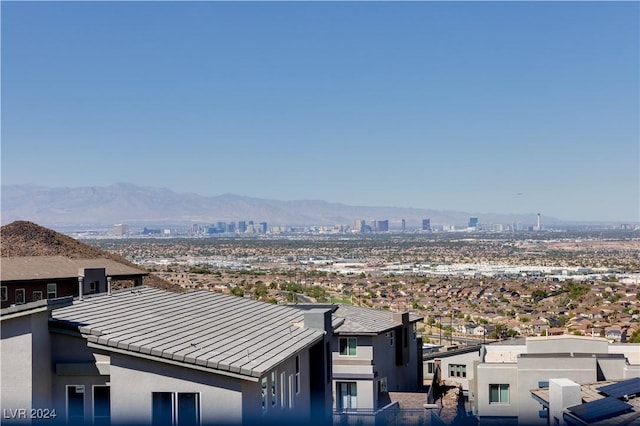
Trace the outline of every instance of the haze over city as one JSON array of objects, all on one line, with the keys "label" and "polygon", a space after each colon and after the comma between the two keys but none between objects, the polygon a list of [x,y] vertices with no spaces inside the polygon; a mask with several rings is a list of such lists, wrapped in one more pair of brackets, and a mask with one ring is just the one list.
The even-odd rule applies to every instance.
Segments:
[{"label": "haze over city", "polygon": [[238,2],[2,2],[2,183],[79,187],[127,182],[208,196],[229,193],[279,200],[317,199],[354,205],[406,207],[523,214],[537,212],[567,220],[639,221],[639,4],[635,2],[369,2]]}]

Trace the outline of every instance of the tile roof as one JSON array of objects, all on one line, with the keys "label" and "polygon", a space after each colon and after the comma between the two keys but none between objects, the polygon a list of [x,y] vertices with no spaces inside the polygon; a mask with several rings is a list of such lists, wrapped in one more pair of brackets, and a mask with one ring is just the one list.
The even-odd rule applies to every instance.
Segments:
[{"label": "tile roof", "polygon": [[[394,320],[394,312],[363,307],[339,304],[333,315],[334,318],[341,318],[345,320],[334,332],[337,334],[378,334],[392,329],[401,325],[401,322]],[[424,318],[411,312],[409,318],[409,322],[417,322]]]},{"label": "tile roof", "polygon": [[4,257],[0,258],[0,281],[11,281],[25,280],[56,279],[77,277],[79,268],[105,268],[108,276],[118,277],[119,276],[136,276],[149,275],[144,270],[128,266],[112,260],[100,258],[96,259],[75,259],[59,256],[31,256],[27,257]]},{"label": "tile roof", "polygon": [[303,328],[304,312],[294,308],[205,291],[198,291],[178,294],[159,289],[144,286],[115,292],[111,295],[100,295],[73,302],[73,306],[56,310],[52,315],[51,326],[74,326],[85,336],[90,343],[126,351],[134,355],[157,357],[159,361],[165,360],[258,378],[294,354],[323,338],[324,332],[317,329]]}]

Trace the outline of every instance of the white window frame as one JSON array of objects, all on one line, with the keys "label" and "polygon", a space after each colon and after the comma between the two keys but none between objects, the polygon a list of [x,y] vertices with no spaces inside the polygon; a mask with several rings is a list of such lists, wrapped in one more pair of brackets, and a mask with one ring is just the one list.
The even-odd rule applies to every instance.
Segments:
[{"label": "white window frame", "polygon": [[287,400],[286,399],[286,374],[283,370],[280,374],[280,403],[282,408],[286,407]]},{"label": "white window frame", "polygon": [[466,364],[449,364],[449,369],[448,373],[450,378],[467,378]]},{"label": "white window frame", "polygon": [[[339,346],[338,348],[339,352],[339,356],[348,357],[353,357],[357,356],[357,338],[355,337],[339,337]],[[342,354],[342,340],[346,341],[346,353]],[[354,345],[353,347],[354,353],[350,355],[350,341],[354,341]]]},{"label": "white window frame", "polygon": [[[503,384],[489,384],[489,404],[493,404],[506,405],[510,404],[510,385],[502,383]],[[492,388],[497,388],[498,394],[498,400],[493,402],[492,397]],[[505,401],[502,400],[502,393],[505,387],[506,387],[507,400]]]},{"label": "white window frame", "polygon": [[289,404],[289,409],[293,409],[294,407],[294,375],[290,373],[289,378],[288,388]]},{"label": "white window frame", "polygon": [[[357,382],[344,382],[340,381],[335,383],[338,389],[337,393],[339,400],[339,410],[343,411],[358,410],[358,403],[357,392],[358,394],[357,386]],[[343,384],[348,390],[356,392],[350,392],[345,396],[348,396],[348,403],[346,408],[344,402],[345,395],[342,391]]]},{"label": "white window frame", "polygon": [[[57,298],[57,283],[48,283],[47,286],[47,299],[50,299]],[[52,294],[53,292],[53,296],[49,296]],[[53,291],[50,290],[52,287]]]}]

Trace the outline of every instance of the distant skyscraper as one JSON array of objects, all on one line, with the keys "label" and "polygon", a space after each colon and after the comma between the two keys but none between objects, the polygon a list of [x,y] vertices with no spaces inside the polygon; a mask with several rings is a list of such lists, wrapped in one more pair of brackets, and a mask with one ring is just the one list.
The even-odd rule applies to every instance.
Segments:
[{"label": "distant skyscraper", "polygon": [[238,232],[241,233],[245,233],[247,229],[247,225],[245,221],[239,221],[238,224]]},{"label": "distant skyscraper", "polygon": [[406,223],[405,219],[402,219],[401,224],[402,232],[405,232],[406,228]]},{"label": "distant skyscraper", "polygon": [[422,220],[422,230],[425,231],[431,231],[430,217]]},{"label": "distant skyscraper", "polygon": [[265,222],[260,222],[259,225],[259,232],[262,233],[266,233],[267,231],[267,223]]},{"label": "distant skyscraper", "polygon": [[354,231],[357,232],[364,232],[366,224],[365,220],[360,219],[356,219],[354,222]]},{"label": "distant skyscraper", "polygon": [[114,227],[114,232],[116,236],[124,236],[129,234],[129,226],[126,224],[115,224]]},{"label": "distant skyscraper", "polygon": [[376,220],[377,228],[377,232],[388,232],[389,230],[389,221],[387,220],[378,220],[377,222]]},{"label": "distant skyscraper", "polygon": [[477,228],[478,224],[478,218],[476,217],[470,217],[468,224],[468,227],[471,228]]}]

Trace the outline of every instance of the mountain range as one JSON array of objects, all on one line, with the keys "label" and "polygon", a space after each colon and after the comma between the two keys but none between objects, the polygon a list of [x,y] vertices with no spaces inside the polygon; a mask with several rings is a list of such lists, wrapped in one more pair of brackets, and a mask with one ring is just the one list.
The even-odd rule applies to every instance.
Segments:
[{"label": "mountain range", "polygon": [[[177,193],[165,188],[147,187],[126,183],[119,183],[101,187],[49,187],[30,185],[2,185],[2,224],[18,220],[28,220],[48,226],[112,225],[116,223],[126,223],[131,225],[152,224],[183,224],[194,223],[205,224],[224,221],[252,220],[256,222],[267,222],[271,225],[304,226],[313,225],[351,225],[355,219],[374,220],[389,220],[391,228],[398,227],[404,218],[409,229],[419,227],[423,219],[430,218],[432,225],[447,225],[466,226],[470,216],[478,216],[481,223],[506,223],[518,222],[531,225],[536,222],[536,214],[516,214],[474,213],[444,210],[390,207],[354,206],[317,200],[304,200],[286,201],[265,199],[229,194],[214,196],[204,196],[191,193]],[[557,224],[563,222],[554,218],[544,217],[545,224]]]}]

